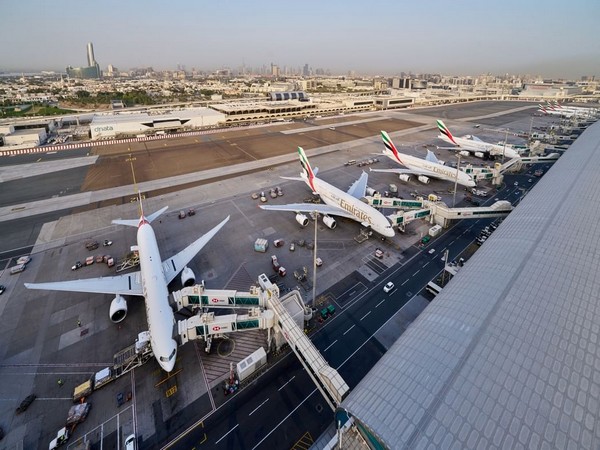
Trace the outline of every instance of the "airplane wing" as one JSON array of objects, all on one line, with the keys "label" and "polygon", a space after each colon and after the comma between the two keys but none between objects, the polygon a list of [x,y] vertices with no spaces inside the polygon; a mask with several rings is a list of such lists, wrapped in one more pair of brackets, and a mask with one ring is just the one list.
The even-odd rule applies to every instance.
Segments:
[{"label": "airplane wing", "polygon": [[363,171],[359,179],[354,182],[350,187],[347,193],[352,196],[359,199],[365,196],[368,179],[368,174]]},{"label": "airplane wing", "polygon": [[308,213],[315,212],[322,214],[339,216],[356,220],[355,216],[352,215],[343,209],[328,205],[322,204],[300,203],[295,204],[279,205],[260,205],[260,209],[269,210],[299,212],[304,212]]},{"label": "airplane wing", "polygon": [[29,289],[93,293],[132,295],[140,296],[143,295],[141,280],[140,271],[136,272],[130,273],[124,275],[64,281],[39,283],[25,283],[25,287]]},{"label": "airplane wing", "polygon": [[170,283],[177,275],[200,251],[229,220],[230,216],[227,216],[224,220],[208,232],[199,238],[177,254],[163,261],[163,269],[167,283]]}]

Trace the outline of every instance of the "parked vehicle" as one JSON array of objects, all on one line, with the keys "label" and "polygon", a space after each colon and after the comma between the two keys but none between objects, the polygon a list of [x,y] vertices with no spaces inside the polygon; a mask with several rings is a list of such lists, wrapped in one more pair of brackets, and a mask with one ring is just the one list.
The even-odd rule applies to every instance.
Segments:
[{"label": "parked vehicle", "polygon": [[382,259],[384,255],[384,253],[380,248],[376,248],[375,252],[374,253],[375,257]]},{"label": "parked vehicle", "polygon": [[196,214],[195,210],[190,208],[187,213],[188,217],[189,215],[190,217],[195,215]]},{"label": "parked vehicle", "polygon": [[111,240],[105,239],[103,243],[103,246],[110,246],[114,243]]},{"label": "parked vehicle", "polygon": [[96,241],[89,241],[85,243],[85,245],[86,249],[90,251],[96,250],[99,246],[99,243]]},{"label": "parked vehicle", "polygon": [[16,274],[22,272],[26,269],[26,265],[24,264],[17,264],[10,269],[10,273],[11,275]]},{"label": "parked vehicle", "polygon": [[22,264],[26,265],[27,264],[31,261],[31,257],[29,256],[23,256],[19,258],[18,257],[17,264]]},{"label": "parked vehicle", "polygon": [[82,267],[82,263],[79,261],[77,261],[71,268],[71,270],[76,270]]},{"label": "parked vehicle", "polygon": [[179,219],[183,219],[186,218],[186,212],[184,210],[180,210],[179,213],[178,217]]},{"label": "parked vehicle", "polygon": [[0,296],[6,289],[6,287],[4,285],[0,285]]},{"label": "parked vehicle", "polygon": [[36,398],[36,394],[31,394],[24,399],[16,409],[16,414],[20,414],[26,411]]}]

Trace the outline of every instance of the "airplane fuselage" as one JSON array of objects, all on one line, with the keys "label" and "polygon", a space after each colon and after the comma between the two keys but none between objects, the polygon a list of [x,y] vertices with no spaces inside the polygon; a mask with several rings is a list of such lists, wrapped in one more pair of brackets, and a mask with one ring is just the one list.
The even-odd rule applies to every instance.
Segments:
[{"label": "airplane fuselage", "polygon": [[519,156],[518,152],[517,152],[509,146],[499,145],[484,142],[463,137],[454,137],[454,143],[446,136],[441,134],[437,137],[453,145],[458,144],[458,148],[473,152],[478,152],[487,153],[491,155],[504,155],[506,158],[511,159]]},{"label": "airplane fuselage", "polygon": [[[431,176],[448,181],[454,182],[456,181],[460,184],[469,187],[475,186],[475,183],[468,174],[454,168],[435,163],[416,157],[398,152],[399,160],[396,158],[393,153],[386,149],[383,153],[395,162],[399,162],[403,165],[409,169],[417,171],[422,170],[426,172],[431,172]],[[424,173],[427,177],[428,175]]]},{"label": "airplane fuselage", "polygon": [[141,280],[145,303],[148,328],[151,338],[151,344],[154,355],[158,363],[165,371],[170,372],[173,368],[176,360],[177,344],[173,337],[174,315],[169,303],[169,294],[167,284],[162,265],[162,261],[153,228],[143,217],[137,230],[137,241],[139,253]]},{"label": "airplane fuselage", "polygon": [[383,236],[389,237],[393,237],[395,234],[390,222],[383,214],[374,208],[358,199],[322,180],[314,177],[313,184],[316,192],[327,205],[341,208],[353,216],[359,222],[370,227],[375,231]]}]

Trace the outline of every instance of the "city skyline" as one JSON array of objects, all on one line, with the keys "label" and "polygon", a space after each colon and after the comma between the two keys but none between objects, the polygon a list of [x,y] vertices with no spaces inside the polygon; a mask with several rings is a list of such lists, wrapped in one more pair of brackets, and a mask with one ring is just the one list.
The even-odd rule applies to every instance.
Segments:
[{"label": "city skyline", "polygon": [[[539,74],[545,77],[574,79],[584,75],[600,76],[600,60],[599,33],[594,22],[600,15],[600,4],[589,0],[577,0],[569,5],[568,20],[564,13],[565,3],[552,0],[540,5],[507,0],[500,5],[490,5],[469,1],[450,5],[439,0],[419,4],[405,5],[398,2],[376,1],[365,8],[364,3],[333,1],[322,4],[311,0],[303,3],[301,8],[266,0],[254,2],[217,2],[205,5],[181,0],[168,4],[154,0],[141,3],[121,3],[110,0],[99,5],[83,4],[68,0],[51,3],[33,0],[22,3],[2,3],[0,14],[8,19],[0,30],[0,39],[7,44],[7,50],[0,63],[0,72],[52,70],[64,72],[66,66],[83,67],[86,62],[86,44],[93,41],[96,61],[104,71],[109,64],[122,69],[151,66],[158,70],[174,70],[178,65],[210,71],[223,67],[260,67],[271,63],[296,68],[307,63],[313,68],[329,69],[334,75],[354,71],[358,74],[391,76],[403,72],[460,75],[519,73]],[[73,32],[75,24],[85,24],[84,32]]]}]

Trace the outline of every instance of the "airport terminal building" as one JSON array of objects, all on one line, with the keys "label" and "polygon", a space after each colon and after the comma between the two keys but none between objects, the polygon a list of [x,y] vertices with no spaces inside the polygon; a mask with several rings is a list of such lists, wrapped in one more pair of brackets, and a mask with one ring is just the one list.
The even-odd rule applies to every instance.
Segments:
[{"label": "airport terminal building", "polygon": [[91,139],[112,139],[121,137],[148,136],[170,132],[176,132],[215,127],[225,122],[225,114],[209,108],[194,108],[190,109],[178,110],[162,114],[136,113],[123,113],[107,115],[95,115],[90,125]]},{"label": "airport terminal building", "polygon": [[529,193],[444,289],[410,326],[338,408],[336,419],[352,418],[371,448],[406,449],[600,449],[600,262],[600,243],[595,230],[600,228],[600,188],[597,180],[600,169],[600,122],[588,128]]}]

